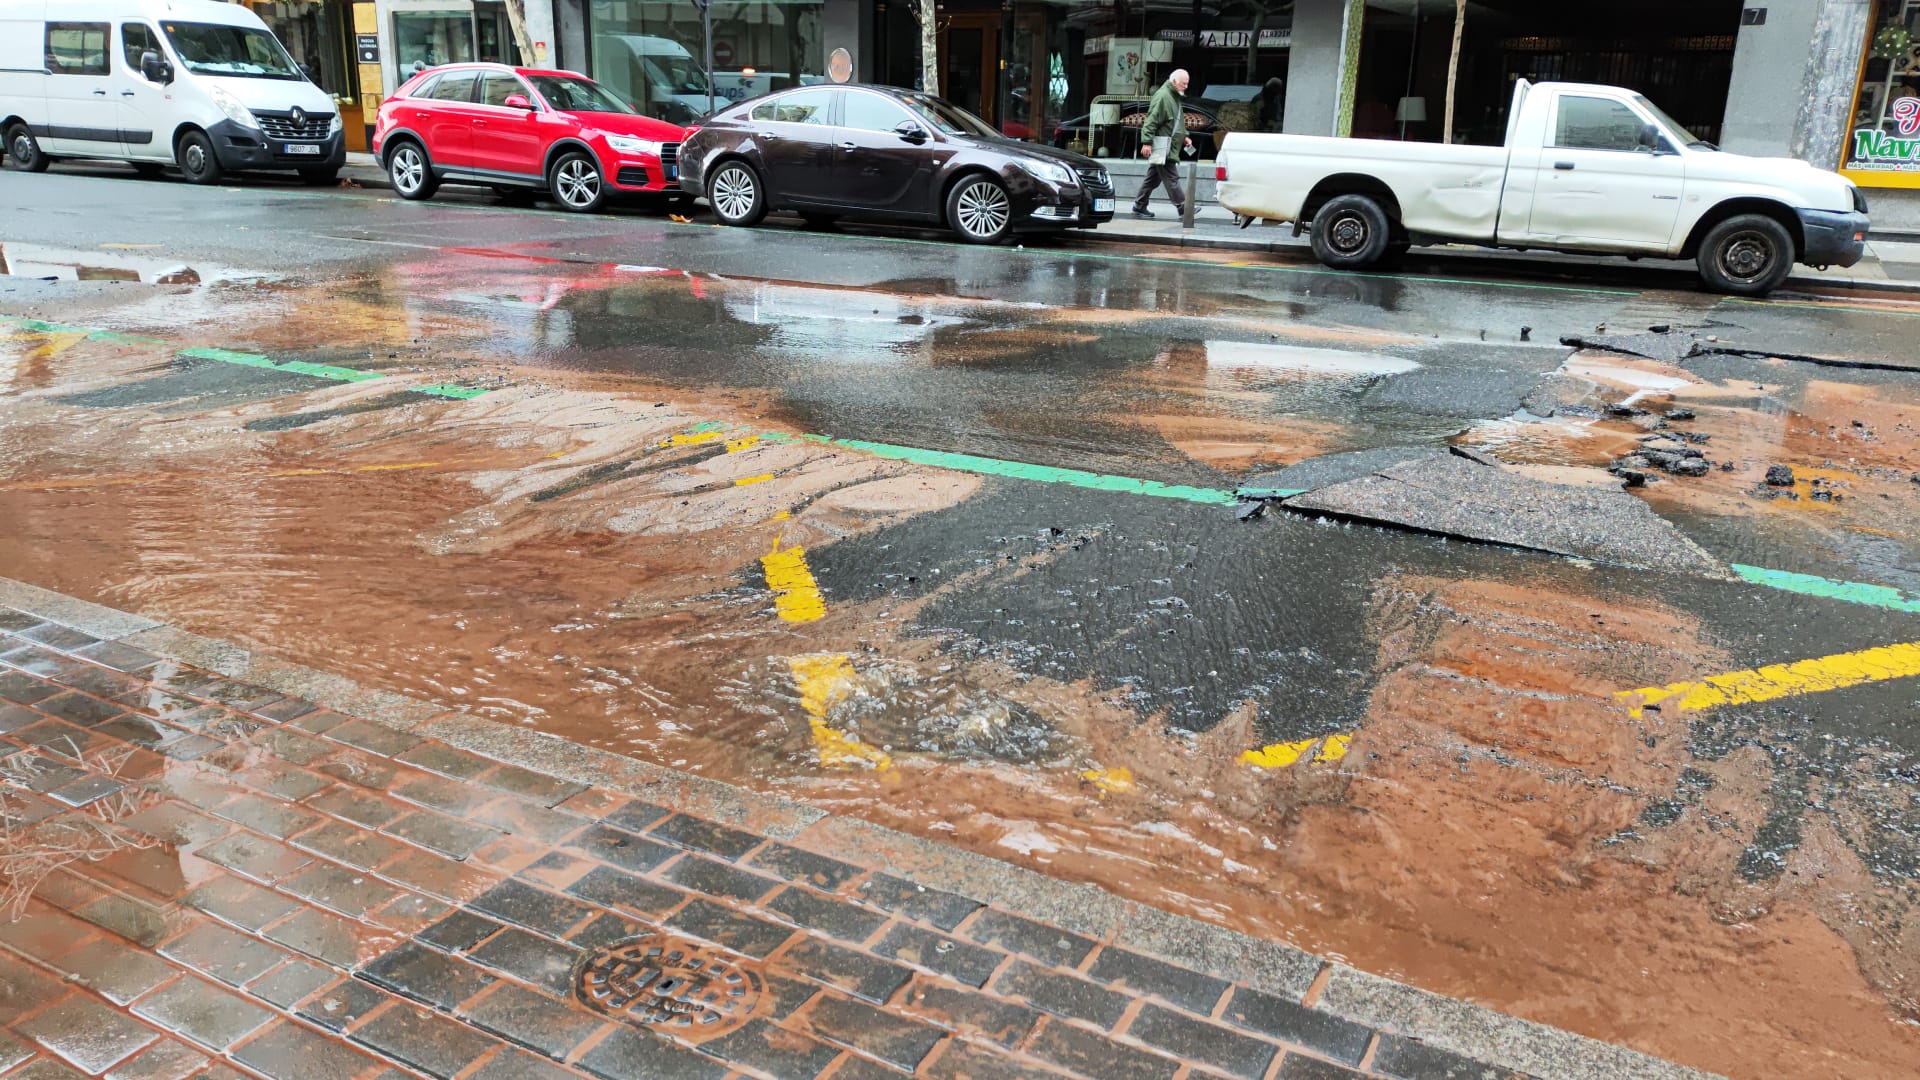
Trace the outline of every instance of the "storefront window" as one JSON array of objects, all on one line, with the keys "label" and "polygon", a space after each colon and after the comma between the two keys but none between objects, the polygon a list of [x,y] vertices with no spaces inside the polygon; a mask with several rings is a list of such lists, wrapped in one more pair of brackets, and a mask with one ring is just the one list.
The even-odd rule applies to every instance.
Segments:
[{"label": "storefront window", "polygon": [[317,85],[337,99],[355,97],[354,84],[347,53],[349,5],[345,0],[277,0],[273,2],[255,2],[252,8]]},{"label": "storefront window", "polygon": [[414,71],[450,63],[474,61],[473,16],[470,10],[452,12],[403,12],[394,14],[395,52],[402,80],[409,77]]},{"label": "storefront window", "polygon": [[1842,170],[1862,186],[1920,187],[1920,0],[1879,0],[1870,28]]},{"label": "storefront window", "polygon": [[690,123],[707,113],[710,92],[714,109],[779,89],[827,82],[821,3],[755,0],[712,7],[713,81],[709,89],[704,62],[705,46],[701,13],[692,2],[651,2],[647,0],[612,0],[589,7],[592,76],[634,104],[643,113],[677,123]]}]

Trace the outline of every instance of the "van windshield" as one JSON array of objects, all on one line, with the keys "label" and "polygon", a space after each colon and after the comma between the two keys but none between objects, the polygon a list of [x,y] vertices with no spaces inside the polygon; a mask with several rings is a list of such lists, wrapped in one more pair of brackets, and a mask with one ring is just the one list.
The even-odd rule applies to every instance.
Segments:
[{"label": "van windshield", "polygon": [[655,84],[674,94],[704,95],[708,90],[703,69],[690,58],[666,55],[655,55],[644,58]]},{"label": "van windshield", "polygon": [[191,73],[238,77],[301,80],[305,77],[277,39],[270,33],[262,29],[213,24],[166,22],[162,26],[178,57]]}]

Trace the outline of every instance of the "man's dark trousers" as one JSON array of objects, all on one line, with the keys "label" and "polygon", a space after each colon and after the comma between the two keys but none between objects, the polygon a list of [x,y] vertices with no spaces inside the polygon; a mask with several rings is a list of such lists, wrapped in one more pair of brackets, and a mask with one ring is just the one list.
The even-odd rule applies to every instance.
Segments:
[{"label": "man's dark trousers", "polygon": [[1149,164],[1147,173],[1139,193],[1134,203],[1134,210],[1139,213],[1147,210],[1150,197],[1155,188],[1163,186],[1177,213],[1184,214],[1185,197],[1179,180],[1176,161],[1170,160],[1159,164]]}]

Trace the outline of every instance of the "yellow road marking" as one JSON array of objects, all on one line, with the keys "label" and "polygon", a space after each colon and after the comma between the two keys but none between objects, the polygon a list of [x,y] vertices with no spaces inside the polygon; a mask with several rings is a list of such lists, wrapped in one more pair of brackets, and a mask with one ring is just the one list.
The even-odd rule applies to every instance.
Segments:
[{"label": "yellow road marking", "polygon": [[1110,768],[1098,768],[1082,771],[1079,776],[1099,789],[1103,797],[1109,793],[1124,793],[1134,790],[1135,783],[1132,771],[1122,765]]},{"label": "yellow road marking", "polygon": [[850,658],[844,654],[824,654],[792,657],[788,661],[800,694],[802,707],[808,713],[811,732],[822,766],[834,767],[864,765],[886,773],[894,767],[891,756],[883,750],[865,744],[856,736],[835,729],[824,722],[828,709],[852,692],[855,674]]},{"label": "yellow road marking", "polygon": [[0,334],[0,339],[22,341],[38,341],[43,342],[25,355],[25,360],[43,360],[53,358],[89,336],[85,331],[67,332],[14,331],[10,333]]},{"label": "yellow road marking", "polygon": [[726,441],[725,446],[727,454],[738,453],[750,449],[759,443],[761,437],[757,435],[748,435]]},{"label": "yellow road marking", "polygon": [[1638,719],[1647,706],[1672,707],[1679,710],[1699,710],[1734,704],[1756,703],[1799,695],[1824,692],[1884,680],[1920,676],[1920,642],[1913,642],[1722,674],[1699,680],[1619,692],[1615,696],[1630,702],[1630,714]]},{"label": "yellow road marking", "polygon": [[1244,751],[1240,757],[1241,762],[1265,768],[1284,768],[1294,765],[1318,747],[1318,752],[1311,755],[1312,763],[1327,763],[1340,760],[1347,754],[1351,736],[1337,734],[1322,739],[1317,737],[1292,742],[1272,744],[1262,748]]},{"label": "yellow road marking", "polygon": [[796,546],[776,551],[761,558],[767,584],[775,593],[776,609],[781,619],[790,622],[811,622],[823,618],[826,612],[824,599],[806,562],[803,547]]},{"label": "yellow road marking", "polygon": [[775,476],[770,473],[736,479],[733,483],[737,486],[749,486],[773,480]]},{"label": "yellow road marking", "polygon": [[668,438],[661,443],[661,447],[694,446],[721,440],[725,438],[724,433],[717,431],[704,431],[700,432],[676,434]]}]

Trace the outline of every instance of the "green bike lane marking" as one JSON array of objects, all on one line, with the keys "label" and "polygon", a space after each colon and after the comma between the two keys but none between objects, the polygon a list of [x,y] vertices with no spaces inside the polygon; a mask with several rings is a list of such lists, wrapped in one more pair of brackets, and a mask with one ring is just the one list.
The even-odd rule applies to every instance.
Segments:
[{"label": "green bike lane marking", "polygon": [[1740,564],[1731,564],[1730,568],[1745,581],[1784,591],[1913,613],[1920,613],[1920,598],[1909,596],[1894,588],[1866,583],[1839,581],[1813,575],[1776,570]]},{"label": "green bike lane marking", "polygon": [[[177,351],[179,356],[255,368],[299,374],[339,382],[352,383],[391,378],[387,373],[363,371],[342,366],[299,361],[279,361],[265,355],[214,347],[194,347]],[[154,345],[165,346],[171,344],[160,339],[0,314],[0,323],[41,334],[71,333],[84,334],[88,339],[119,344]],[[488,390],[451,384],[429,384],[405,388],[407,391],[456,400],[470,400],[485,394]]]},{"label": "green bike lane marking", "polygon": [[[1045,483],[1059,483],[1086,489],[1179,500],[1204,505],[1227,506],[1250,498],[1282,499],[1303,493],[1303,489],[1218,489],[1184,485],[966,454],[822,435],[767,432],[758,437],[768,443],[802,441],[845,448],[885,458],[945,469]],[[1920,599],[1887,586],[1845,581],[1742,564],[1730,564],[1730,569],[1744,582],[1777,590],[1920,614]],[[725,430],[731,426],[709,420],[687,429],[688,435]]]}]

